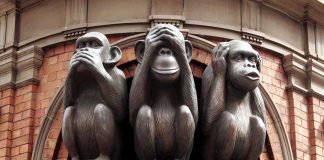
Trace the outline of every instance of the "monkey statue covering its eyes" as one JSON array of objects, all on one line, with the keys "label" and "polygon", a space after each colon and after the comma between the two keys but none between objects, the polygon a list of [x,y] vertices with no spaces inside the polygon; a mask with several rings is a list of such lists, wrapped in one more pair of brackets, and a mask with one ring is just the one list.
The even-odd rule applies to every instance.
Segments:
[{"label": "monkey statue covering its eyes", "polygon": [[145,41],[141,41],[136,44],[135,49],[136,57],[139,62],[131,88],[130,93],[129,107],[130,115],[130,122],[134,129],[135,149],[140,160],[183,159],[189,159],[191,153],[196,125],[198,118],[198,114],[197,97],[192,73],[189,64],[191,57],[192,46],[190,42],[185,40],[181,32],[175,26],[163,24],[158,24],[151,29],[146,37]]}]

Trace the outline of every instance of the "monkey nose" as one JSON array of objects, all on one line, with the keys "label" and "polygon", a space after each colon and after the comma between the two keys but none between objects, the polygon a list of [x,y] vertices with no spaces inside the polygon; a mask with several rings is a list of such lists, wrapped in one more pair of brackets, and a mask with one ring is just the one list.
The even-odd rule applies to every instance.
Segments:
[{"label": "monkey nose", "polygon": [[166,48],[161,48],[159,52],[159,55],[172,55],[172,53],[170,49]]},{"label": "monkey nose", "polygon": [[80,51],[88,51],[88,48],[81,48]]},{"label": "monkey nose", "polygon": [[255,68],[256,66],[253,64],[248,63],[247,65],[246,63],[245,68],[246,66],[249,67]]}]

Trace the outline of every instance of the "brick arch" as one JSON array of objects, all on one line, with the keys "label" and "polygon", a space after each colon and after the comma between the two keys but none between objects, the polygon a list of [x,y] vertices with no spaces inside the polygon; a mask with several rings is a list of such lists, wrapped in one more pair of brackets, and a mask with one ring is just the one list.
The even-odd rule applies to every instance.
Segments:
[{"label": "brick arch", "polygon": [[[45,76],[40,78],[41,81],[38,90],[39,95],[36,97],[36,101],[41,109],[36,111],[36,116],[38,113],[41,118],[35,119],[35,136],[39,136],[37,137],[33,152],[33,159],[47,159],[57,155],[58,159],[62,158],[66,160],[67,152],[60,138],[61,123],[63,112],[63,107],[59,104],[62,93],[62,89],[60,89],[63,84],[67,70],[68,62],[73,53],[74,48],[73,43],[69,42],[49,49],[46,53],[43,64],[40,70],[40,75],[45,74]],[[146,34],[139,34],[125,37],[110,38],[116,41],[111,43],[120,47],[123,52],[122,58],[118,64],[118,67],[123,70],[127,78],[133,78],[137,64],[133,47],[137,40],[143,39]],[[211,62],[210,51],[215,41],[207,43],[205,39],[202,43],[201,38],[197,40],[194,36],[190,38],[196,40],[193,44],[194,47],[192,60],[190,64],[194,77],[201,78],[204,68]],[[289,143],[282,143],[283,141],[287,141],[287,137],[274,136],[270,136],[269,140],[270,146],[270,150],[267,151],[279,151],[276,147],[280,148],[279,154],[275,155],[275,159],[285,159],[283,155],[288,155],[291,151]],[[271,130],[273,135],[278,135],[278,132],[282,133],[286,133],[284,127],[282,127],[281,120],[273,120],[268,126],[268,130]],[[278,112],[275,105],[267,105],[267,114],[271,114],[270,118],[280,118],[280,116],[273,116],[273,112],[269,112],[269,110]],[[51,93],[42,93],[47,90],[46,86],[51,86]],[[57,75],[53,78],[51,71],[55,72]],[[45,103],[40,97],[46,97]],[[268,94],[264,89],[263,91],[267,96]],[[271,97],[267,99],[272,103]],[[54,80],[50,82],[44,82],[44,81]],[[60,70],[55,69],[58,66]],[[46,71],[49,72],[46,77]],[[57,95],[53,94],[58,91]],[[281,148],[288,148],[288,150],[283,149]],[[265,158],[268,156],[264,154]]]}]

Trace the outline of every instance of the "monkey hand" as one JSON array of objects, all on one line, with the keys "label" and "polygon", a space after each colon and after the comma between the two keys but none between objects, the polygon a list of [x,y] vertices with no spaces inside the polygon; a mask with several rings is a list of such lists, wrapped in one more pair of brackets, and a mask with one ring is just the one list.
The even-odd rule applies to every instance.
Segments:
[{"label": "monkey hand", "polygon": [[226,42],[220,42],[217,47],[216,46],[212,52],[212,66],[215,77],[217,77],[222,76],[220,77],[225,77],[225,75],[227,67],[226,57],[229,51],[228,43]]},{"label": "monkey hand", "polygon": [[78,64],[82,64],[90,68],[87,68],[94,72],[101,74],[99,75],[103,75],[107,74],[107,73],[103,65],[101,58],[98,53],[94,52],[91,52],[91,50],[89,51],[81,51],[74,54],[72,58],[70,63],[70,67],[71,69],[76,68],[73,66],[76,66]]},{"label": "monkey hand", "polygon": [[[149,39],[152,41],[161,40],[165,42],[169,42],[174,50],[177,52],[185,53],[185,43],[184,38],[182,34],[175,26],[171,25],[163,24],[165,25],[158,25],[154,27],[148,36],[148,40]],[[177,56],[176,54],[175,56]]]}]

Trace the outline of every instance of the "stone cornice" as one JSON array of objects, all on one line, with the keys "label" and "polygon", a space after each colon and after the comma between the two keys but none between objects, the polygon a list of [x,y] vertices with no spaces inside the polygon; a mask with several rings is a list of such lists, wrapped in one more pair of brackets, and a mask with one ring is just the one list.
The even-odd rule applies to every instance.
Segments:
[{"label": "stone cornice", "polygon": [[324,98],[324,94],[323,96],[324,90],[324,65],[321,63],[313,59],[309,59],[307,65],[307,71],[306,69],[308,79],[307,82],[306,86],[307,86],[310,93],[311,94],[315,94],[313,95],[318,96],[322,97],[323,100]]},{"label": "stone cornice", "polygon": [[301,93],[304,94],[315,96],[321,99],[324,99],[324,66],[322,63],[310,58],[307,60],[302,57],[298,56],[295,54],[292,54],[285,56],[283,60],[283,66],[286,73],[288,77],[288,83],[286,89],[292,91],[296,91]]},{"label": "stone cornice", "polygon": [[288,83],[286,89],[289,90],[294,90],[298,91],[302,93],[306,93],[308,92],[305,85],[306,81],[306,68],[307,60],[303,59],[305,58],[300,57],[295,54],[291,54],[286,56],[285,56],[283,60],[283,67],[288,77]]},{"label": "stone cornice", "polygon": [[30,84],[36,84],[39,82],[38,75],[38,70],[42,63],[43,57],[42,58],[43,53],[42,49],[39,48],[35,46],[30,46],[26,48],[17,52],[13,49],[7,51],[1,54],[0,55],[0,90],[6,89],[9,88],[17,88]]},{"label": "stone cornice", "polygon": [[19,87],[30,84],[36,84],[39,82],[38,77],[38,71],[42,63],[43,57],[42,58],[43,52],[40,48],[39,48],[35,46],[31,46],[29,47],[24,49],[17,52],[17,66],[16,83],[16,87]]},{"label": "stone cornice", "polygon": [[12,49],[0,54],[0,90],[6,89],[9,88],[13,88],[14,83],[15,81],[16,63],[16,50]]}]

